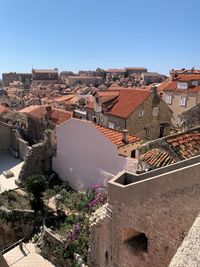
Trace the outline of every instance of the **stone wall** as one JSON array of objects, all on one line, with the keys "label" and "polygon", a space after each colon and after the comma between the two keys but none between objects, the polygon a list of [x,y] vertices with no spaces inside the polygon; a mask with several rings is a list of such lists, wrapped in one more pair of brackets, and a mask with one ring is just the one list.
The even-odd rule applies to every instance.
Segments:
[{"label": "stone wall", "polygon": [[[177,168],[173,169],[166,167],[165,172],[163,171],[159,174],[153,170],[150,177],[140,181],[144,175],[135,175],[139,181],[126,183],[125,179],[120,179],[121,175],[111,180],[108,184],[108,192],[109,204],[104,217],[92,226],[90,240],[90,262],[95,262],[95,267],[104,267],[108,266],[123,267],[146,267],[153,266],[157,267],[164,266],[168,266],[172,258],[178,249],[200,211],[199,203],[200,197],[200,163],[198,162],[184,167],[178,168],[183,165],[177,164]],[[145,250],[137,238],[138,236],[143,238],[142,242],[146,245]]]},{"label": "stone wall", "polygon": [[5,151],[9,151],[11,143],[11,132],[12,126],[9,125],[2,122],[0,122],[0,153]]},{"label": "stone wall", "polygon": [[[172,113],[168,106],[167,105],[162,99],[158,99],[158,103],[154,103],[155,94],[151,94],[149,98],[127,119],[126,127],[130,132],[130,133],[141,137],[142,139],[151,140],[158,138],[159,138],[160,132],[160,126],[161,124],[168,124],[168,126],[166,125],[165,130],[165,135],[169,134],[170,128],[171,123]],[[154,106],[158,106],[158,116],[154,117],[152,113],[153,109]],[[144,116],[140,117],[139,116],[139,109],[143,109],[144,111]]]},{"label": "stone wall", "polygon": [[52,135],[55,135],[50,131],[46,131],[45,135],[44,140],[40,143],[33,145],[26,156],[25,160],[20,173],[19,178],[21,180],[23,180],[28,177],[33,175],[44,174],[52,170],[52,157],[55,150],[55,142],[53,145],[52,141],[53,139]]},{"label": "stone wall", "polygon": [[[108,210],[106,209],[106,205],[104,205],[104,206],[97,210],[90,219],[90,249],[91,251],[90,256],[88,259],[88,266],[90,267],[94,266],[96,267],[109,266],[111,267],[111,252],[113,236],[110,232],[110,226],[111,221],[109,217]],[[99,242],[99,237],[101,237],[101,245]]]},{"label": "stone wall", "polygon": [[17,141],[18,141],[19,155],[22,160],[25,160],[26,156],[31,149],[31,147],[27,144],[29,143],[25,141],[21,138],[18,138]]},{"label": "stone wall", "polygon": [[196,126],[200,125],[200,103],[199,103],[187,111],[181,114],[181,130],[184,131],[185,131],[193,127],[198,127]]},{"label": "stone wall", "polygon": [[11,211],[5,208],[1,207],[0,210],[0,248],[1,250],[5,247],[19,240],[20,239],[24,238],[28,240],[30,237],[34,229],[34,219],[35,215],[32,211],[14,210]]},{"label": "stone wall", "polygon": [[[126,119],[121,118],[117,117],[107,114],[106,113],[107,121],[114,124],[114,128],[117,130],[121,130],[126,129]],[[108,122],[107,125],[108,127]]]},{"label": "stone wall", "polygon": [[44,226],[44,229],[42,235],[39,240],[37,244],[40,250],[40,254],[54,264],[56,265],[54,266],[65,267],[69,267],[71,266],[69,262],[65,259],[63,258],[62,253],[62,248],[65,246],[66,242],[61,236],[53,232],[48,228]]},{"label": "stone wall", "polygon": [[11,136],[11,145],[10,152],[15,156],[16,156],[15,153],[17,153],[19,157],[23,160],[25,159],[26,155],[27,155],[31,148],[27,142],[21,138],[20,134],[19,133],[16,129],[12,129]]}]

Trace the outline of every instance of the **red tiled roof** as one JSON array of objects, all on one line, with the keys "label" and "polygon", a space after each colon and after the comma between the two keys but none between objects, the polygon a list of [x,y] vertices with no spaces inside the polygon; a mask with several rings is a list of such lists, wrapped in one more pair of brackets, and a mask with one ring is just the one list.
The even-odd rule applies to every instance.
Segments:
[{"label": "red tiled roof", "polygon": [[55,122],[56,124],[60,124],[72,118],[72,112],[64,111],[66,110],[57,109],[53,109],[51,113],[51,120]]},{"label": "red tiled roof", "polygon": [[180,74],[186,73],[187,74],[200,74],[200,70],[194,69],[188,69],[190,70],[185,69],[182,69],[178,70],[171,70],[174,72]]},{"label": "red tiled roof", "polygon": [[146,153],[141,156],[140,159],[140,160],[144,161],[148,164],[152,166],[153,168],[157,168],[165,166],[177,162],[165,151],[160,150],[162,149],[155,148],[150,150]]},{"label": "red tiled roof", "polygon": [[179,74],[177,78],[177,80],[182,81],[189,81],[196,80],[200,80],[200,74]]},{"label": "red tiled roof", "polygon": [[[25,108],[21,110],[18,111],[21,113],[23,113],[33,117],[35,117],[39,119],[41,118],[45,118],[45,117],[47,114],[46,106],[44,105],[37,105],[33,106],[30,106]],[[72,118],[72,113],[61,109],[52,109],[51,114],[51,120],[57,124],[63,123],[65,121]]]},{"label": "red tiled roof", "polygon": [[28,107],[27,107],[23,109],[19,110],[19,113],[25,113],[25,114],[39,118],[44,118],[47,112],[46,109],[47,108],[43,105],[33,105]]},{"label": "red tiled roof", "polygon": [[[178,161],[184,160],[200,155],[200,127],[197,128],[184,133],[176,134],[172,136],[165,137],[165,138],[159,148],[153,148],[146,153],[142,155],[141,155],[140,159],[150,165],[154,168],[156,168],[168,165],[174,163]],[[155,140],[154,143],[157,147],[158,145],[157,140]]]},{"label": "red tiled roof", "polygon": [[120,93],[116,100],[115,99],[116,102],[106,113],[111,115],[123,118],[128,118],[144,101],[149,97],[152,92],[148,90],[136,89],[120,89],[119,91]]},{"label": "red tiled roof", "polygon": [[[105,107],[107,102],[107,109],[105,109],[105,113],[108,114],[119,117],[123,118],[127,118],[145,101],[150,95],[152,93],[151,90],[138,89],[130,88],[124,88],[120,87],[120,90],[118,87],[117,90],[112,90],[97,92],[103,100],[103,105],[104,103]],[[87,104],[87,108],[93,109],[94,107],[94,102],[90,102]]]},{"label": "red tiled roof", "polygon": [[158,92],[161,92],[168,87],[168,86],[171,82],[168,80],[163,82],[158,86],[157,90],[158,88]]},{"label": "red tiled roof", "polygon": [[116,98],[118,95],[119,97],[119,91],[102,91],[98,92],[99,97],[100,96],[102,103],[105,103]]},{"label": "red tiled roof", "polygon": [[[115,130],[102,126],[96,124],[92,124],[102,133],[113,143],[118,147],[125,145],[125,143],[123,141],[123,133],[119,131]],[[133,135],[128,134],[128,139],[130,143],[132,143],[137,142],[142,140],[138,137]]]},{"label": "red tiled roof", "polygon": [[65,95],[54,99],[55,102],[64,102],[69,100],[73,98],[75,96],[73,95]]},{"label": "red tiled roof", "polygon": [[187,89],[177,89],[177,85],[178,81],[173,81],[167,85],[166,86],[162,91],[170,91],[185,92],[196,92],[200,91],[200,86],[192,86]]},{"label": "red tiled roof", "polygon": [[200,132],[198,131],[194,131],[196,132],[190,132],[183,134],[178,135],[180,136],[174,137],[170,137],[166,140],[167,142],[176,153],[179,157],[181,159],[187,159],[196,156],[200,154]]}]

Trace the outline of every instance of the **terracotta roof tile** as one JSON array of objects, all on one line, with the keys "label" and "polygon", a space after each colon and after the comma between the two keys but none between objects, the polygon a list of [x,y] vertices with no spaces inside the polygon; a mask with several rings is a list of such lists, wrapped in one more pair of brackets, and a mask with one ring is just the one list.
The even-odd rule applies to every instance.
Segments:
[{"label": "terracotta roof tile", "polygon": [[200,91],[200,86],[192,86],[187,89],[177,89],[177,85],[178,81],[174,81],[172,82],[167,85],[166,86],[166,87],[161,90],[164,91],[169,91],[184,92],[196,92]]},{"label": "terracotta roof tile", "polygon": [[[118,147],[125,145],[125,143],[123,141],[123,133],[119,131],[115,130],[102,126],[95,124],[93,125],[102,133],[113,143]],[[142,140],[138,137],[133,135],[128,134],[128,139],[130,143],[132,143],[137,142]]]},{"label": "terracotta roof tile", "polygon": [[200,74],[179,74],[177,80],[182,81],[189,81],[196,80],[200,80]]},{"label": "terracotta roof tile", "polygon": [[23,109],[19,110],[19,113],[21,113],[25,114],[39,118],[44,118],[46,114],[46,107],[43,105],[34,105],[27,107]]},{"label": "terracotta roof tile", "polygon": [[71,94],[72,95],[64,95],[60,97],[54,99],[55,102],[64,102],[69,100],[73,98],[75,96]]},{"label": "terracotta roof tile", "polygon": [[64,111],[66,110],[57,109],[53,109],[51,113],[51,120],[55,122],[55,123],[59,125],[60,124],[72,118],[72,112]]},{"label": "terracotta roof tile", "polygon": [[[152,93],[151,90],[138,89],[130,88],[129,89],[119,87],[121,88],[116,90],[112,90],[97,92],[97,93],[103,101],[105,113],[111,115],[123,118],[127,118],[145,101],[150,95]],[[91,102],[87,104],[87,108],[93,109],[94,107],[94,102]]]},{"label": "terracotta roof tile", "polygon": [[152,91],[140,89],[120,89],[119,92],[120,92],[118,98],[117,96],[116,102],[106,113],[111,115],[124,118],[128,118],[146,99],[150,96],[151,92]]},{"label": "terracotta roof tile", "polygon": [[152,166],[154,168],[162,167],[176,162],[170,155],[170,154],[165,151],[160,150],[162,149],[155,148],[150,150],[146,153],[142,155],[141,154],[140,160],[144,161],[148,164]]},{"label": "terracotta roof tile", "polygon": [[190,158],[196,156],[200,154],[200,132],[192,132],[188,133],[182,134],[176,137],[170,137],[166,140],[169,145],[174,149],[177,154],[182,160]]}]

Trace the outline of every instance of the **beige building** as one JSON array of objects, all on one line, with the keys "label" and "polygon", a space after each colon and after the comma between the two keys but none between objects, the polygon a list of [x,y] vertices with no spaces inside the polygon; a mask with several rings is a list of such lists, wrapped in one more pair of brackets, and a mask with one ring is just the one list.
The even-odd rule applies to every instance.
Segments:
[{"label": "beige building", "polygon": [[[192,244],[195,244],[195,238],[199,235],[196,227],[197,236],[193,235],[193,242],[187,243],[187,239],[191,240],[191,235],[187,236],[188,232],[199,213],[200,209],[199,203],[200,197],[200,158],[199,156],[139,175],[122,172],[114,178],[108,183],[108,205],[97,210],[91,222],[89,266],[102,267],[165,267],[169,265],[179,246],[183,243],[185,254],[182,247],[171,266],[187,267],[190,266],[199,266],[200,261],[198,249],[195,254]],[[196,239],[196,250],[200,241]],[[190,258],[190,251],[194,253]]]},{"label": "beige building", "polygon": [[161,94],[164,101],[166,102],[173,112],[173,118],[172,122],[174,126],[180,126],[181,122],[181,118],[180,118],[182,113],[190,109],[200,102],[200,73],[179,74],[175,72],[171,72],[170,75],[170,82],[165,83],[164,88],[161,84],[162,90]]}]

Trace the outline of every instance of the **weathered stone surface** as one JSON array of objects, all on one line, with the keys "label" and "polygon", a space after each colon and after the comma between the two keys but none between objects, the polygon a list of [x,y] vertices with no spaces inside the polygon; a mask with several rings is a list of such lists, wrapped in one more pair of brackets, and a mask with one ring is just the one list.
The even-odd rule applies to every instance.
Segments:
[{"label": "weathered stone surface", "polygon": [[200,266],[200,217],[198,216],[195,221],[190,230],[188,234],[179,248],[177,252],[173,258],[169,266],[170,267],[196,267]]},{"label": "weathered stone surface", "polygon": [[[107,210],[102,218],[96,211],[96,222],[91,224],[89,266],[108,267],[148,267],[152,266],[157,267],[164,266],[168,266],[172,258],[183,241],[200,210],[199,204],[200,196],[199,171],[199,164],[190,165],[187,167],[177,169],[177,164],[186,164],[183,162],[176,164],[175,168],[172,172],[172,166],[165,167],[170,172],[164,172],[162,170],[151,171],[156,173],[154,176],[147,173],[140,176],[136,182],[126,184],[119,178],[111,180],[108,185],[108,204]],[[138,247],[132,246],[127,246],[126,240],[128,240],[127,233],[131,232],[145,234],[147,241],[147,251],[142,250]],[[195,261],[193,255],[191,260]],[[189,264],[184,266],[194,266]],[[119,180],[119,183],[115,182]]]},{"label": "weathered stone surface", "polygon": [[47,131],[43,142],[33,145],[26,157],[20,173],[19,178],[21,180],[23,180],[28,177],[34,175],[43,174],[51,170],[52,158],[52,156],[55,150],[55,144],[53,140],[52,142],[52,137],[53,133],[51,131]]}]

